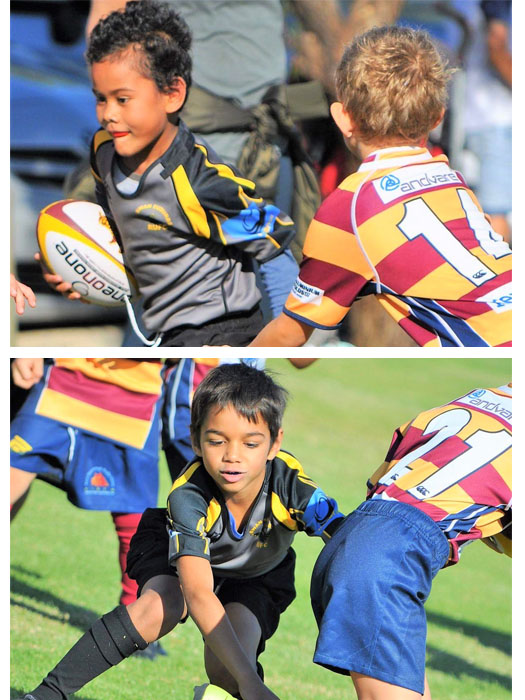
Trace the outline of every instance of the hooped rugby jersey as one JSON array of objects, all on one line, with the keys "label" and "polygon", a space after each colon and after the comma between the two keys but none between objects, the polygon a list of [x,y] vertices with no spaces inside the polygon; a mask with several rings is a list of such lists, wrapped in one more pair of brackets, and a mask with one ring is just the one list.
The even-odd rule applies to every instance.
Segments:
[{"label": "hooped rugby jersey", "polygon": [[356,298],[374,293],[383,307],[420,346],[507,346],[511,344],[511,250],[498,234],[493,231],[473,193],[459,173],[450,169],[446,155],[432,157],[426,148],[390,148],[376,151],[364,160],[357,172],[351,175],[322,203],[307,233],[299,275],[285,305],[285,313],[301,322],[327,330],[340,324]]},{"label": "hooped rugby jersey", "polygon": [[32,388],[20,412],[41,416],[76,427],[118,443],[139,449],[148,449],[156,454],[158,449],[160,408],[158,404],[163,384],[162,377],[163,363],[160,359],[148,360],[116,358],[57,358],[53,360],[46,360],[44,374],[40,382]]},{"label": "hooped rugby jersey", "polygon": [[235,523],[220,491],[199,460],[194,461],[174,483],[168,499],[169,562],[173,565],[178,557],[186,555],[208,558],[215,573],[228,578],[254,577],[268,572],[283,561],[297,531],[303,531],[312,536],[330,537],[343,519],[335,500],[330,498],[305,474],[301,465],[291,454],[281,450],[274,459],[267,463],[265,478],[242,533],[237,531]]},{"label": "hooped rugby jersey", "polygon": [[509,385],[494,389],[477,389],[445,405],[419,414],[415,419],[396,430],[386,460],[368,481],[369,498],[400,501],[420,509],[434,520],[449,540],[454,552],[448,564],[457,562],[462,544],[481,538],[511,538],[512,478],[511,469],[512,391]]},{"label": "hooped rugby jersey", "polygon": [[91,150],[91,164],[96,183],[97,199],[106,212],[119,241],[126,264],[133,274],[143,298],[143,320],[149,332],[167,331],[182,325],[200,325],[225,315],[252,310],[260,300],[251,258],[263,263],[282,253],[295,235],[295,225],[287,215],[257,196],[253,182],[240,176],[236,170],[221,161],[205,143],[197,141],[181,120],[178,132],[168,150],[141,175],[136,191],[132,195],[118,191],[114,178],[115,151],[112,136],[102,128],[94,135]]}]

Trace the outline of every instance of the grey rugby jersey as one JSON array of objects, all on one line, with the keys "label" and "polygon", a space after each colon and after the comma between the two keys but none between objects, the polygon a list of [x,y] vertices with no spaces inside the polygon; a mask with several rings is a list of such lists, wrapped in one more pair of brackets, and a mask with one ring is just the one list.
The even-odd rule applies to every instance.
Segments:
[{"label": "grey rugby jersey", "polygon": [[283,560],[297,532],[302,530],[311,536],[330,537],[344,517],[339,511],[336,501],[328,497],[304,472],[299,462],[290,454],[281,450],[274,459],[267,463],[265,479],[242,533],[236,532],[235,523],[220,491],[200,460],[192,462],[174,483],[168,498],[169,563],[174,565],[178,557],[188,555],[208,558],[215,574],[231,578],[249,578],[267,573]]},{"label": "grey rugby jersey", "polygon": [[97,186],[97,199],[106,212],[120,244],[126,265],[135,278],[143,299],[143,322],[149,332],[168,331],[185,324],[199,325],[228,314],[249,311],[260,301],[251,258],[263,263],[281,253],[295,235],[293,222],[287,215],[257,197],[254,183],[238,175],[237,171],[222,163],[208,146],[196,139],[181,120],[178,132],[168,150],[143,173],[134,194],[123,194],[117,190],[113,177],[113,161],[116,156],[111,136],[103,128],[95,133],[91,149],[91,163]]}]

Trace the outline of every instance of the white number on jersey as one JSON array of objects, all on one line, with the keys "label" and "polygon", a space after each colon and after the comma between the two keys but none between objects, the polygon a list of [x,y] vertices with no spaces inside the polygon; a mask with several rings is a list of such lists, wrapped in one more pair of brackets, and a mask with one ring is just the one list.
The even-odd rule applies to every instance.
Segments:
[{"label": "white number on jersey", "polygon": [[[420,500],[432,498],[439,494],[492,461],[511,447],[511,435],[505,430],[494,432],[477,430],[464,440],[469,449],[442,466],[438,470],[408,491],[414,497]],[[430,421],[423,432],[424,436],[437,431],[435,435],[425,444],[406,455],[389,470],[378,482],[382,485],[388,486],[412,470],[411,464],[416,461],[467,426],[472,417],[471,412],[465,409],[455,408],[436,416]]]},{"label": "white number on jersey", "polygon": [[[485,265],[465,247],[457,239],[422,198],[420,197],[404,203],[404,216],[397,226],[409,240],[413,240],[419,236],[423,236],[438,253],[460,274],[476,286],[480,286],[488,280],[495,278],[496,274]],[[467,219],[482,248],[492,254],[487,248],[490,238],[485,230],[481,231],[479,222],[474,219],[472,207],[480,215],[479,211],[466,191],[462,191],[466,197],[461,197],[458,190],[458,195],[465,211]],[[500,246],[497,251],[500,258],[503,253]],[[470,200],[470,206],[465,210],[465,203]],[[499,242],[492,240],[492,245],[501,245]],[[472,226],[471,219],[477,227]],[[484,245],[480,244],[483,239]]]}]

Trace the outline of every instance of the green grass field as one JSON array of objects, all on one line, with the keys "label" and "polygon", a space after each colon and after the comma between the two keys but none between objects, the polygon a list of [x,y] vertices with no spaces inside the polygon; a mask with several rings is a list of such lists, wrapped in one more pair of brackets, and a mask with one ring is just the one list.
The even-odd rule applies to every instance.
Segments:
[{"label": "green grass field", "polygon": [[[476,387],[500,386],[510,378],[510,360],[502,359],[399,359],[323,359],[301,372],[283,360],[269,360],[267,365],[292,395],[285,419],[285,447],[299,458],[308,474],[338,500],[341,510],[348,512],[364,499],[366,478],[382,463],[394,429],[422,410],[438,405]],[[62,492],[38,480],[11,529],[11,698],[31,690],[98,616],[114,607],[120,594],[116,539],[109,514],[79,510],[68,503]],[[433,700],[508,700],[511,696],[511,561],[477,542],[466,548],[459,565],[438,573],[427,607],[428,619],[427,669]],[[283,615],[279,629],[261,658],[269,685],[282,700],[341,700],[355,697],[349,680],[312,664],[316,629],[309,601],[309,578],[321,541],[299,534],[294,544],[299,559],[296,574],[297,600]],[[191,700],[193,687],[206,681],[202,660],[202,640],[191,620],[166,638],[163,643],[169,655],[153,661],[132,658],[92,682],[75,696],[82,700]],[[162,461],[160,503],[164,503],[169,485],[168,470]]]}]

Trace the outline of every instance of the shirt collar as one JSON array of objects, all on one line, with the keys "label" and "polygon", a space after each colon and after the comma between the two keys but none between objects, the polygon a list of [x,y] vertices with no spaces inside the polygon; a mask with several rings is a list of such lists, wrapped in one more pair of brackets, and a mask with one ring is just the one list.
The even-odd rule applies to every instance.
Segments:
[{"label": "shirt collar", "polygon": [[[422,162],[427,162],[434,159],[426,147],[408,146],[402,147],[393,147],[376,150],[367,156],[359,167],[358,172],[401,167]],[[447,156],[438,156],[437,159],[448,162]]]}]

